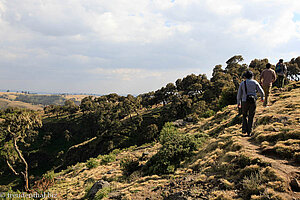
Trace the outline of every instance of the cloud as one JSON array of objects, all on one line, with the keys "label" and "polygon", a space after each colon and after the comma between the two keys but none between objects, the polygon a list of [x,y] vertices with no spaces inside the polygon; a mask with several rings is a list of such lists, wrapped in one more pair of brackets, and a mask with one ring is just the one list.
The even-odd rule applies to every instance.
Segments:
[{"label": "cloud", "polygon": [[100,68],[96,68],[94,69],[89,70],[86,72],[94,75],[96,75],[95,74],[104,76],[109,77],[113,79],[116,79],[125,81],[129,81],[133,80],[137,78],[142,79],[152,77],[161,77],[162,75],[162,73],[158,71],[147,70],[138,68],[122,68],[110,69]]},{"label": "cloud", "polygon": [[243,7],[238,2],[240,1],[232,0],[207,0],[206,3],[209,10],[218,15],[230,15],[239,14],[241,11]]},{"label": "cloud", "polygon": [[280,56],[286,60],[300,53],[300,23],[297,17],[300,11],[300,4],[298,0],[276,0],[272,1],[252,0],[239,1],[235,0],[174,0],[84,0],[45,0],[41,1],[21,0],[1,0],[0,5],[0,69],[0,84],[3,90],[7,88],[13,89],[17,88],[38,91],[88,92],[101,93],[117,92],[122,93],[137,93],[160,88],[169,82],[173,82],[191,73],[204,73],[210,76],[213,67],[218,64],[224,64],[232,56],[242,54],[247,64],[254,59],[268,58],[272,62],[276,62]]}]

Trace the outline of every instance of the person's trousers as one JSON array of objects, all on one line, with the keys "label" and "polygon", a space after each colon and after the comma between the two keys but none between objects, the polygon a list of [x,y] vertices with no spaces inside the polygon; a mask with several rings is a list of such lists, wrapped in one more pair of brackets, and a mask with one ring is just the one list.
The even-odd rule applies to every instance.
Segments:
[{"label": "person's trousers", "polygon": [[280,88],[284,87],[284,83],[285,79],[284,75],[278,75],[278,88]]},{"label": "person's trousers", "polygon": [[272,86],[267,85],[263,85],[263,89],[265,94],[265,99],[263,105],[263,106],[267,106],[268,104],[269,98],[269,94],[270,96]]},{"label": "person's trousers", "polygon": [[254,103],[242,102],[242,111],[243,117],[242,132],[250,134],[252,131],[253,121],[256,109],[256,102]]}]

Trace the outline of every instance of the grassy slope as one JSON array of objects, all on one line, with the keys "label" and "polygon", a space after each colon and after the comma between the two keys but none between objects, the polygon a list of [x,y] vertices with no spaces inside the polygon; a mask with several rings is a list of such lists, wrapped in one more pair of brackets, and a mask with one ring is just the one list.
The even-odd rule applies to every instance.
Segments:
[{"label": "grassy slope", "polygon": [[89,170],[84,163],[79,163],[57,174],[55,184],[49,188],[50,192],[57,193],[61,199],[81,199],[85,194],[85,189],[95,181],[103,179],[110,182],[112,191],[107,198],[113,199],[217,199],[300,199],[300,194],[292,190],[290,183],[294,178],[299,180],[300,172],[299,164],[300,140],[300,83],[288,86],[285,91],[274,91],[271,99],[272,105],[268,108],[264,108],[258,103],[254,133],[252,138],[241,136],[241,118],[238,114],[235,106],[231,106],[219,112],[213,117],[202,120],[196,124],[189,124],[181,129],[188,134],[203,132],[211,136],[194,157],[183,163],[181,168],[171,175],[159,176],[155,175],[143,177],[139,172],[134,172],[128,179],[123,180],[119,161],[126,157],[141,158],[146,151],[146,158],[140,159],[140,163],[145,163],[147,159],[157,152],[159,144],[133,148],[117,154],[116,161]]}]

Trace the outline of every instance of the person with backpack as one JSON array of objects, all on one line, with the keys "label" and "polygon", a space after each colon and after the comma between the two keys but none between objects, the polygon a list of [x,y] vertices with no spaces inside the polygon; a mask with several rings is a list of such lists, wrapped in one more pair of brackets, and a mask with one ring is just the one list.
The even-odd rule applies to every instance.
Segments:
[{"label": "person with backpack", "polygon": [[278,88],[282,88],[284,85],[285,78],[286,74],[286,67],[283,63],[283,59],[280,59],[278,63],[276,64],[275,71],[278,77]]},{"label": "person with backpack", "polygon": [[249,137],[250,136],[252,135],[252,131],[253,121],[256,109],[256,104],[257,96],[256,94],[258,91],[261,95],[261,101],[264,101],[264,92],[260,85],[257,81],[252,79],[253,75],[253,71],[246,71],[244,75],[243,75],[246,79],[246,80],[240,83],[237,96],[237,100],[238,108],[242,109],[243,118],[242,127],[242,132],[243,134],[247,133]]},{"label": "person with backpack", "polygon": [[271,68],[271,64],[269,63],[266,64],[266,69],[262,71],[262,72],[260,76],[260,82],[264,91],[265,95],[265,99],[263,105],[265,107],[269,106],[268,105],[269,96],[271,92],[272,85],[276,80],[276,74],[274,70],[272,69]]}]

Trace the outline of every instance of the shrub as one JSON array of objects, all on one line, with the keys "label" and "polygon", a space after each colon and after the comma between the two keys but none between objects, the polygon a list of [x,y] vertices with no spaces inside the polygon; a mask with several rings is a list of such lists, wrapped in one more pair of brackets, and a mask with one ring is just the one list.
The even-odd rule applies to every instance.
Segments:
[{"label": "shrub", "polygon": [[173,173],[180,164],[181,161],[185,160],[185,158],[190,157],[197,148],[198,144],[198,140],[194,136],[190,136],[179,133],[174,126],[168,123],[162,128],[160,140],[163,146],[160,149],[157,154],[154,155],[146,164],[145,169],[146,173],[151,174],[164,174]]},{"label": "shrub", "polygon": [[228,105],[231,105],[236,104],[236,100],[237,92],[235,88],[236,87],[231,87],[223,89],[223,91],[222,91],[219,103],[220,107],[222,108]]},{"label": "shrub", "polygon": [[112,153],[111,154],[105,155],[102,156],[100,164],[103,165],[105,165],[111,162],[114,162],[116,159],[116,155]]},{"label": "shrub", "polygon": [[55,177],[55,175],[54,171],[51,171],[47,172],[47,173],[43,175],[43,178],[51,182],[53,182]]},{"label": "shrub", "polygon": [[118,154],[122,152],[122,150],[118,149],[114,149],[112,152],[112,154],[118,155]]},{"label": "shrub", "polygon": [[205,111],[201,116],[205,118],[208,118],[214,115],[215,113],[215,111],[208,109],[210,110]]},{"label": "shrub", "polygon": [[178,132],[176,128],[172,123],[168,122],[166,122],[160,133],[159,140],[159,142],[163,145],[173,137],[174,134],[175,136]]},{"label": "shrub", "polygon": [[96,158],[91,158],[87,161],[86,166],[88,169],[94,168],[100,165],[99,164],[99,163]]},{"label": "shrub", "polygon": [[111,192],[111,188],[107,187],[105,187],[103,188],[97,192],[94,198],[94,200],[99,200],[104,199],[102,198],[109,196],[107,195]]}]

